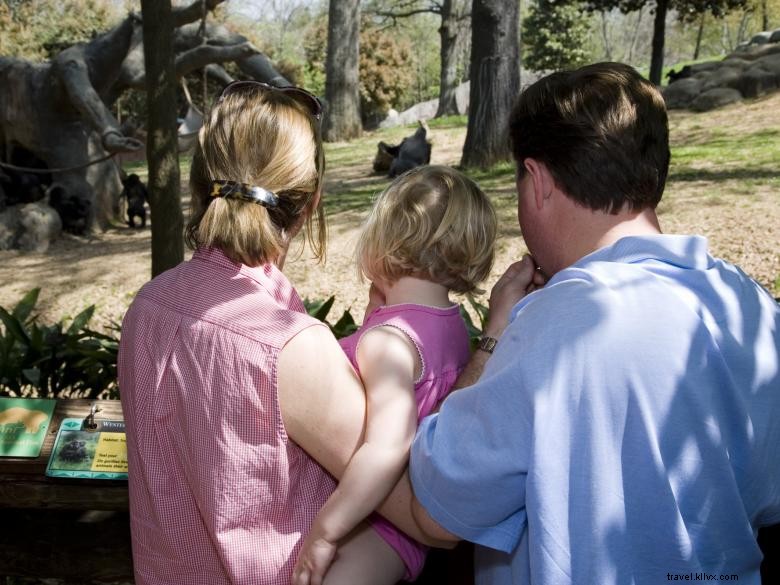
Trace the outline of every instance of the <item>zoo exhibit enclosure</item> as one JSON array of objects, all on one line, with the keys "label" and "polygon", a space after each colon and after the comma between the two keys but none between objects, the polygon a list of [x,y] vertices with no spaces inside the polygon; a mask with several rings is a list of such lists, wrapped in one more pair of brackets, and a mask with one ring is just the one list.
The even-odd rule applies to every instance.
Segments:
[{"label": "zoo exhibit enclosure", "polygon": [[0,531],[0,576],[50,577],[83,581],[87,576],[96,581],[132,579],[132,563],[129,526],[127,480],[57,478],[46,476],[46,470],[59,428],[65,419],[86,419],[93,404],[97,404],[96,422],[123,420],[120,401],[114,400],[61,399],[57,401],[40,454],[34,458],[0,457],[0,516],[4,530]]}]

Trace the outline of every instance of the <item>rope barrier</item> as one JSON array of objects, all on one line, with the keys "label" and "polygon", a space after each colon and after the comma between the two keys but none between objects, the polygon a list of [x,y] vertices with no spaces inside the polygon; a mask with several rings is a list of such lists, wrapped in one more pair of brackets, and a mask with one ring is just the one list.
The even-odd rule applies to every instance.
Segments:
[{"label": "rope barrier", "polygon": [[0,162],[0,168],[6,168],[12,170],[29,173],[39,174],[62,173],[82,169],[104,161],[113,157],[118,153],[112,153],[80,165],[69,167],[48,169],[44,169],[19,166],[4,162]]}]

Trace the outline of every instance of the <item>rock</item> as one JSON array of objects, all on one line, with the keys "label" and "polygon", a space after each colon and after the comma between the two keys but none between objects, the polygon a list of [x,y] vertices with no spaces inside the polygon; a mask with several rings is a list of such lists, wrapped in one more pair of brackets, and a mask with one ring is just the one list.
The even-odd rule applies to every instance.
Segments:
[{"label": "rock", "polygon": [[717,87],[705,91],[695,98],[690,107],[694,111],[704,112],[736,102],[741,101],[742,97],[741,93],[737,90],[732,88]]},{"label": "rock", "polygon": [[707,61],[709,62],[698,63],[686,66],[683,69],[689,68],[690,72],[690,75],[695,75],[711,71],[718,68],[722,66],[722,61]]},{"label": "rock", "polygon": [[470,82],[466,81],[458,86],[455,93],[456,108],[459,115],[467,115],[468,111],[470,95]]},{"label": "rock", "polygon": [[438,107],[438,99],[434,99],[416,104],[410,108],[402,112],[392,119],[389,117],[384,119],[379,125],[380,128],[387,128],[402,125],[412,124],[420,120],[426,120],[434,117]]},{"label": "rock", "polygon": [[769,43],[772,35],[772,33],[764,31],[756,34],[750,39],[750,44],[757,45],[761,45]]},{"label": "rock", "polygon": [[723,64],[728,67],[737,69],[742,70],[746,69],[754,63],[752,61],[731,55],[724,59]]},{"label": "rock", "polygon": [[18,246],[21,250],[40,252],[45,252],[52,241],[59,237],[62,231],[62,222],[56,211],[46,204],[38,202],[19,206],[19,221],[21,228],[21,234],[18,241]]},{"label": "rock", "polygon": [[741,75],[738,80],[736,87],[742,94],[745,98],[754,98],[771,92],[778,88],[777,76],[772,72],[766,70],[759,66],[750,69]]},{"label": "rock", "polygon": [[761,57],[755,62],[755,66],[772,73],[775,75],[779,88],[780,86],[780,53],[776,54],[771,54]]},{"label": "rock", "polygon": [[664,88],[662,92],[667,108],[672,109],[686,108],[691,104],[701,91],[702,82],[698,79],[694,78],[684,78],[676,81]]},{"label": "rock", "polygon": [[770,36],[769,42],[772,43],[780,43],[780,28],[773,30]]},{"label": "rock", "polygon": [[4,212],[0,212],[0,250],[6,250],[15,249],[18,245],[18,240],[21,233],[20,216],[18,206],[7,207]]},{"label": "rock", "polygon": [[713,88],[728,87],[735,88],[741,75],[741,70],[735,67],[722,66],[712,71],[704,80],[701,88],[703,92]]}]

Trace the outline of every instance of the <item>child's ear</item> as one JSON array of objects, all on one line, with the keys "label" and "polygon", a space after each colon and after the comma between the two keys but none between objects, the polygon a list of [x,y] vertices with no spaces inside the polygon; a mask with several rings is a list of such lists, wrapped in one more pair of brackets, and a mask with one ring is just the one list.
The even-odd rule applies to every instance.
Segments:
[{"label": "child's ear", "polygon": [[309,211],[308,209],[309,214],[313,214],[320,204],[322,192],[319,188],[312,196],[311,200],[309,203]]}]

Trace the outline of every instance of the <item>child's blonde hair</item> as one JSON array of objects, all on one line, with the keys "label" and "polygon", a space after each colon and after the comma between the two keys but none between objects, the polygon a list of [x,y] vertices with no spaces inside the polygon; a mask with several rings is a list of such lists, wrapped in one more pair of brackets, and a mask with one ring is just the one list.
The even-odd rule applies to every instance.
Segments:
[{"label": "child's blonde hair", "polygon": [[[186,230],[186,241],[191,248],[218,247],[232,260],[251,266],[256,266],[276,259],[283,249],[291,228],[299,226],[304,213],[309,213],[306,225],[307,238],[317,258],[323,259],[326,245],[326,232],[321,197],[315,209],[311,209],[312,203],[321,192],[324,160],[319,124],[300,103],[280,91],[250,85],[224,95],[212,110],[200,131],[191,169],[190,180],[193,211]],[[279,200],[277,207],[267,208],[256,203],[210,195],[211,185],[214,180],[233,181],[261,187],[276,194]]]},{"label": "child's blonde hair", "polygon": [[497,222],[493,206],[482,190],[470,179],[454,169],[443,166],[422,166],[403,174],[390,184],[378,197],[363,227],[356,251],[358,268],[361,274],[371,280],[382,279],[393,282],[404,276],[413,276],[441,284],[458,293],[470,293],[478,290],[477,285],[489,275],[493,261]]}]

